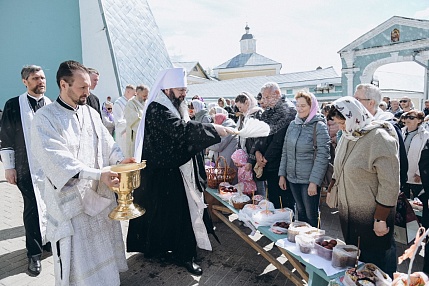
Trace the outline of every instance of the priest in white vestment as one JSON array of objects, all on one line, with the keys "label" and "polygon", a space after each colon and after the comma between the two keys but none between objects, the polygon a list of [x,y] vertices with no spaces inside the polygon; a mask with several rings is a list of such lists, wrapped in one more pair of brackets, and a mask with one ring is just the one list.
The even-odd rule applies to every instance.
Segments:
[{"label": "priest in white vestment", "polygon": [[99,114],[93,109],[85,105],[89,92],[90,81],[88,70],[78,62],[68,61],[61,64],[57,73],[57,82],[60,88],[60,94],[57,100],[35,114],[32,127],[32,147],[46,176],[45,189],[45,198],[47,206],[47,236],[52,244],[56,285],[120,285],[119,273],[127,270],[124,246],[120,223],[108,218],[108,214],[116,205],[114,193],[108,188],[119,186],[118,174],[104,167],[120,163],[129,163],[135,160],[131,158],[125,159],[120,149],[102,123]]},{"label": "priest in white vestment", "polygon": [[144,104],[148,96],[149,90],[148,86],[142,85],[136,86],[136,96],[132,97],[127,103],[124,110],[124,116],[126,123],[126,147],[124,151],[125,156],[129,157],[133,157],[134,153],[136,135],[139,124],[142,118]]},{"label": "priest in white vestment", "polygon": [[118,144],[122,151],[126,149],[126,120],[124,114],[125,107],[127,103],[135,94],[135,87],[132,85],[127,85],[125,89],[124,95],[119,98],[114,102],[113,109],[113,113],[115,125],[115,140]]}]

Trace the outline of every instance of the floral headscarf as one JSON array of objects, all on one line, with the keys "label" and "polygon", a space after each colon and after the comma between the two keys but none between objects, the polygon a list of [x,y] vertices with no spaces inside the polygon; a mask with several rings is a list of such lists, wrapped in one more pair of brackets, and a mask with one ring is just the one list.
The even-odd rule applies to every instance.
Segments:
[{"label": "floral headscarf", "polygon": [[354,98],[350,96],[346,96],[340,98],[333,102],[333,104],[338,111],[347,119],[345,123],[346,127],[343,132],[343,136],[349,140],[356,141],[363,136],[373,129],[378,128],[383,128],[387,130],[389,134],[396,138],[396,133],[392,125],[385,121],[377,120],[373,121],[373,116],[369,112],[359,101]]},{"label": "floral headscarf", "polygon": [[248,157],[245,151],[241,149],[237,149],[231,156],[231,158],[233,162],[241,165],[245,165],[247,162]]}]

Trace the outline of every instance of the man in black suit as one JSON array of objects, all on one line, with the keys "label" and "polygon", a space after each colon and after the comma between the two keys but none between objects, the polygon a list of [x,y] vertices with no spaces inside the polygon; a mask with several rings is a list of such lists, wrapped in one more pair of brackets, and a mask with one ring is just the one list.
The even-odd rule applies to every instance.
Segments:
[{"label": "man in black suit", "polygon": [[[101,118],[101,112],[99,98],[91,92],[90,91],[90,95],[87,98],[87,105],[88,105],[95,109],[100,115]],[[96,69],[92,68],[88,68],[88,69],[90,73],[91,84],[90,89],[91,91],[94,90],[98,83],[99,79],[99,73]]]}]

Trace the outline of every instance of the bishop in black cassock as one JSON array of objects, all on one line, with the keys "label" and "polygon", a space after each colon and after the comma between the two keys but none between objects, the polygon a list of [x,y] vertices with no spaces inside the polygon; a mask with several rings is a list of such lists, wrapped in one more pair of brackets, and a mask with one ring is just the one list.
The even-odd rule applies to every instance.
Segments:
[{"label": "bishop in black cassock", "polygon": [[[204,182],[205,173],[200,154],[202,150],[220,141],[216,126],[212,124],[203,124],[193,121],[189,121],[186,104],[182,101],[186,93],[186,77],[182,68],[176,68],[161,72],[145,105],[143,116],[136,138],[136,159],[147,160],[147,167],[141,171],[141,185],[134,193],[134,201],[146,209],[146,214],[130,221],[127,239],[127,252],[143,252],[146,257],[163,258],[169,253],[178,264],[184,266],[193,274],[201,275],[202,269],[192,261],[196,255],[196,246],[203,249],[212,250],[207,234],[213,231],[211,222],[207,217],[208,213],[203,200]],[[177,94],[183,94],[176,99]]]}]

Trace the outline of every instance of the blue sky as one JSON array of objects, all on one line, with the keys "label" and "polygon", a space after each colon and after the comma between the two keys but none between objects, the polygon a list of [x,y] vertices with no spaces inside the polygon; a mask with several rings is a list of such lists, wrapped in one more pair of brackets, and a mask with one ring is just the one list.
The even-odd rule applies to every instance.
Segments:
[{"label": "blue sky", "polygon": [[[247,22],[251,32],[257,40],[257,52],[282,64],[282,73],[312,70],[319,66],[324,67],[333,66],[339,75],[341,71],[341,63],[338,51],[359,37],[393,16],[399,16],[429,20],[429,0],[365,0],[357,1],[335,0],[303,0],[299,1],[281,0],[266,0],[262,1],[250,0],[220,0],[216,1],[202,0],[148,0],[172,60],[187,61],[199,61],[204,68],[212,68],[219,65],[240,53],[239,41]],[[421,74],[423,69],[412,63],[398,67],[382,67],[378,70],[395,70],[412,74]]]}]

